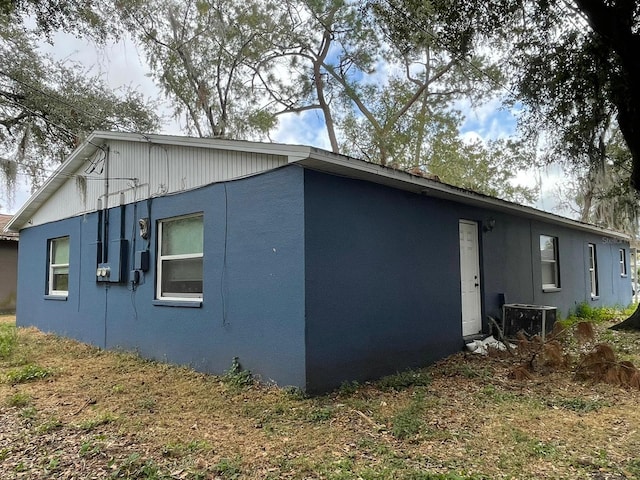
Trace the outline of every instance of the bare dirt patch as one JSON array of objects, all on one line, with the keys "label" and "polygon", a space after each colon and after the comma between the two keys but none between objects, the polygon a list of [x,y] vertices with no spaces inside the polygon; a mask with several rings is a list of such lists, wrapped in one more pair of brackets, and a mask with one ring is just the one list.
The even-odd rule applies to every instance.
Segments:
[{"label": "bare dirt patch", "polygon": [[[88,479],[121,478],[144,479],[354,479],[479,479],[486,478],[619,479],[640,477],[640,427],[639,390],[578,379],[574,374],[575,360],[565,368],[532,373],[531,378],[516,380],[510,373],[521,360],[502,354],[483,356],[462,352],[424,370],[402,373],[373,384],[349,385],[322,397],[306,398],[297,391],[250,384],[241,376],[226,378],[200,374],[186,368],[146,361],[127,353],[108,352],[31,329],[17,329],[12,353],[0,357],[0,477],[4,479]],[[597,325],[593,339],[581,344],[572,339],[563,340],[563,348],[576,356],[602,340],[609,342],[622,359],[640,364],[640,334],[606,330],[608,324]],[[0,317],[1,328],[13,328],[14,317]]]}]

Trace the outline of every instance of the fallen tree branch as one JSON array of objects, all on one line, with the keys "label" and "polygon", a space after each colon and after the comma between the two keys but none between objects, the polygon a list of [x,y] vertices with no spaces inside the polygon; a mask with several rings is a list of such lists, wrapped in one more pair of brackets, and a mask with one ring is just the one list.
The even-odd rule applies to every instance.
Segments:
[{"label": "fallen tree branch", "polygon": [[503,333],[496,320],[492,316],[488,315],[487,317],[492,327],[496,329],[497,335],[498,340],[503,344],[504,344],[508,352],[513,356],[515,353],[511,347],[510,343],[505,337]]}]

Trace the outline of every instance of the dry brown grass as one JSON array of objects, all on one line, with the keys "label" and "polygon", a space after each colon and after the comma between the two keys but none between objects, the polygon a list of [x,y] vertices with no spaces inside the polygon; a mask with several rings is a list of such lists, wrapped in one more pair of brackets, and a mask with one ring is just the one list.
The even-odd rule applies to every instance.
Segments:
[{"label": "dry brown grass", "polygon": [[[17,346],[10,359],[0,359],[0,379],[28,362],[51,373],[48,377],[13,385],[0,381],[0,478],[123,478],[354,479],[477,479],[484,478],[615,479],[640,477],[640,415],[638,390],[576,378],[570,368],[513,374],[519,363],[507,355],[480,356],[461,352],[417,374],[416,378],[432,377],[429,385],[405,386],[406,375],[366,385],[349,385],[329,395],[307,399],[297,393],[267,386],[234,387],[222,378],[197,373],[186,368],[141,360],[132,354],[108,352],[30,329],[19,329]],[[624,361],[639,365],[640,334],[625,332],[605,332],[627,348]],[[551,363],[565,361],[555,346],[542,350]],[[0,317],[0,322],[12,323],[13,317]]]}]

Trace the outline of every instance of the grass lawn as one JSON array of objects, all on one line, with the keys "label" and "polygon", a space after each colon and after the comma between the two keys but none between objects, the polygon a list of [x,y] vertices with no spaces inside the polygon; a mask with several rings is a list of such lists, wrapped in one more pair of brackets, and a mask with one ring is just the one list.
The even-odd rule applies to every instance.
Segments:
[{"label": "grass lawn", "polygon": [[[640,366],[640,333],[607,330],[617,318],[615,313],[595,324],[595,338],[580,344],[571,333],[561,339],[563,353],[572,353],[568,366],[552,368],[530,351],[513,356],[496,353],[486,356],[462,352],[426,369],[402,373],[368,384],[347,384],[331,394],[306,399],[299,391],[255,384],[247,373],[231,371],[221,378],[197,373],[187,368],[147,361],[127,353],[109,352],[31,329],[16,329],[14,316],[0,316],[0,479],[105,479],[466,479],[613,479],[640,478],[640,392],[634,388],[575,378],[581,355],[601,341],[612,345],[618,358]],[[522,364],[530,367],[530,376],[520,380],[513,367]]]}]

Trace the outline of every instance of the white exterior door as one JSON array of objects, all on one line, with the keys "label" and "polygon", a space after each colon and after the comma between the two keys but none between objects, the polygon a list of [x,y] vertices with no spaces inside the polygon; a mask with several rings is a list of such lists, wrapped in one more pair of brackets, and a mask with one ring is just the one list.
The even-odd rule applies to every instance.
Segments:
[{"label": "white exterior door", "polygon": [[478,226],[476,222],[464,220],[459,220],[461,287],[462,321],[462,332],[463,336],[471,335],[479,333],[482,327],[481,316],[481,299],[478,240]]}]

